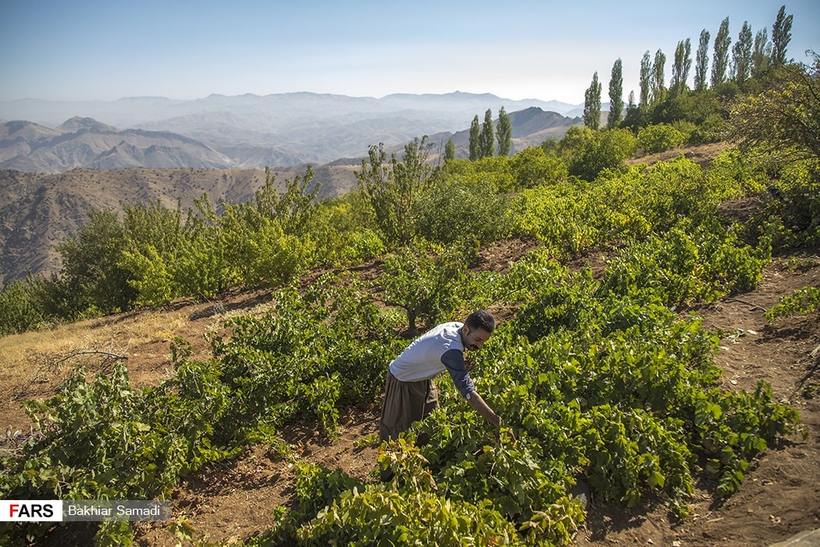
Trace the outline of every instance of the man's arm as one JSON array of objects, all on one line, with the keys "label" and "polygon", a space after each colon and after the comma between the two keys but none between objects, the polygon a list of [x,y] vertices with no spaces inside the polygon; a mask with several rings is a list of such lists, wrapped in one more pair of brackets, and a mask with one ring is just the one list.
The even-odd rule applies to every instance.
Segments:
[{"label": "man's arm", "polygon": [[465,398],[471,406],[493,425],[499,427],[500,423],[500,419],[496,413],[490,408],[479,394],[475,390],[474,384],[469,376],[466,363],[462,351],[453,349],[447,351],[442,355],[441,360],[450,374],[456,387]]},{"label": "man's arm", "polygon": [[468,403],[491,424],[496,427],[500,427],[500,417],[490,408],[479,394],[475,391],[471,392],[467,398]]}]

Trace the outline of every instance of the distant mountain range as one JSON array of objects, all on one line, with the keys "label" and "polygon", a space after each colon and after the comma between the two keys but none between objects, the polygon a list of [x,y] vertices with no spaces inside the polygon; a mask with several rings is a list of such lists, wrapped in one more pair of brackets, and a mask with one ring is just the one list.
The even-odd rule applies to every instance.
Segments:
[{"label": "distant mountain range", "polygon": [[23,121],[6,122],[0,125],[0,169],[53,173],[78,168],[110,170],[132,167],[152,167],[161,168],[178,167],[217,168],[231,166],[234,162],[231,158],[193,139],[169,132],[130,129],[121,131],[90,118],[73,117],[54,129],[31,122]]},{"label": "distant mountain range", "polygon": [[[580,106],[556,101],[504,99],[494,95],[456,92],[445,94],[396,94],[378,98],[300,92],[260,96],[251,94],[236,96],[213,95],[200,99],[185,101],[156,97],[140,97],[108,101],[64,102],[25,100],[0,102],[0,119],[29,121],[36,125],[0,135],[0,167],[10,169],[59,171],[79,166],[106,169],[134,166],[179,167],[256,167],[264,165],[287,167],[306,163],[323,164],[339,158],[364,156],[369,145],[381,142],[390,148],[399,147],[416,136],[458,132],[468,126],[474,115],[483,120],[484,111],[489,108],[495,115],[502,106],[510,113],[533,107],[563,115],[576,112]],[[64,139],[65,146],[52,149],[45,137]],[[69,118],[75,121],[66,127]]]}]

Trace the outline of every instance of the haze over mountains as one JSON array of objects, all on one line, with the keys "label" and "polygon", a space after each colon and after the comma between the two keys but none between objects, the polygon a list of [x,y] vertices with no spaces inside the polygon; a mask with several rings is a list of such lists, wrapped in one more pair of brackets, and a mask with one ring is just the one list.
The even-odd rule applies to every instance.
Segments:
[{"label": "haze over mountains", "polygon": [[[576,113],[579,105],[533,99],[515,101],[488,94],[455,93],[418,95],[398,94],[377,98],[300,92],[261,96],[250,94],[235,96],[211,95],[206,98],[186,101],[149,97],[126,98],[115,101],[62,102],[30,100],[0,102],[0,119],[29,121],[38,124],[20,131],[17,127],[0,132],[0,168],[34,171],[57,172],[75,167],[113,169],[133,166],[156,167],[257,167],[266,165],[284,167],[308,163],[323,164],[341,158],[365,156],[369,144],[381,142],[391,149],[398,148],[416,136],[457,132],[468,127],[472,118],[490,108],[496,116],[502,105],[510,113],[532,107],[561,114]],[[72,127],[87,134],[68,137]],[[45,137],[60,137],[57,143],[49,143]]]}]

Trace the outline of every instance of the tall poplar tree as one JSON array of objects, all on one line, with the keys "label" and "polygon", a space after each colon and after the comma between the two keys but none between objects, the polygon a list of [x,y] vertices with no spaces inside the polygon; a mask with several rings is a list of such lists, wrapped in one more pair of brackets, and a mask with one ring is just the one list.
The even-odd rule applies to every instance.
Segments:
[{"label": "tall poplar tree", "polygon": [[714,87],[724,82],[726,78],[726,72],[728,67],[729,51],[731,40],[729,33],[729,19],[727,16],[721,23],[717,34],[714,41],[711,86]]},{"label": "tall poplar tree", "polygon": [[691,43],[689,37],[685,40],[679,41],[676,48],[671,80],[670,84],[670,88],[673,94],[678,94],[682,92],[686,89],[686,83],[691,66]]},{"label": "tall poplar tree", "polygon": [[771,62],[772,66],[780,66],[786,63],[786,53],[788,44],[791,39],[791,28],[793,19],[792,15],[785,16],[785,4],[779,10],[772,31],[772,49]]},{"label": "tall poplar tree", "polygon": [[696,54],[695,67],[694,89],[697,91],[703,91],[707,89],[708,59],[708,48],[710,37],[710,33],[705,29],[703,29],[700,34],[698,50]]},{"label": "tall poplar tree", "polygon": [[451,161],[455,159],[455,146],[451,137],[447,142],[445,146],[444,156],[445,162]]},{"label": "tall poplar tree", "polygon": [[752,68],[751,73],[753,77],[757,77],[764,73],[768,68],[771,54],[771,44],[768,40],[767,31],[765,28],[758,31],[755,36],[752,58]]},{"label": "tall poplar tree", "polygon": [[494,155],[495,147],[493,122],[491,109],[487,109],[485,113],[484,121],[482,125],[480,140],[481,157],[490,157]]},{"label": "tall poplar tree", "polygon": [[752,49],[753,43],[751,26],[745,20],[738,37],[738,40],[733,48],[733,75],[736,82],[743,83],[750,77],[752,62]]},{"label": "tall poplar tree", "polygon": [[622,66],[622,61],[619,57],[614,63],[612,68],[611,77],[609,84],[609,90],[610,108],[607,120],[607,127],[612,128],[617,127],[621,120],[623,113],[623,89]]},{"label": "tall poplar tree", "polygon": [[651,80],[651,59],[649,51],[646,51],[642,57],[640,71],[640,107],[644,109],[648,108],[649,104]]},{"label": "tall poplar tree", "polygon": [[469,158],[472,162],[481,158],[480,130],[479,119],[476,114],[472,120],[469,137]]},{"label": "tall poplar tree", "polygon": [[656,104],[660,102],[664,99],[666,92],[664,76],[666,57],[662,50],[657,49],[652,67],[652,81],[651,88],[652,92],[651,103]]},{"label": "tall poplar tree", "polygon": [[510,117],[506,112],[504,107],[502,106],[499,112],[498,127],[496,136],[498,143],[498,151],[500,156],[508,156],[511,151],[511,140],[512,130]]},{"label": "tall poplar tree", "polygon": [[598,75],[596,70],[590,86],[585,93],[585,103],[583,117],[584,125],[592,129],[598,129],[600,124],[601,100],[601,85],[598,80]]}]

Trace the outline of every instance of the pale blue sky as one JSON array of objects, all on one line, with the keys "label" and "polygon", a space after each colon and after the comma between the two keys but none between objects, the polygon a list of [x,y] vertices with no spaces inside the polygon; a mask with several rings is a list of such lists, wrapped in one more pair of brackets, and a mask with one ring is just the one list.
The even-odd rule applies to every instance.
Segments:
[{"label": "pale blue sky", "polygon": [[[640,58],[645,50],[663,49],[667,56],[667,77],[676,42],[689,36],[695,50],[700,29],[707,28],[714,37],[721,20],[728,15],[733,41],[745,19],[756,29],[770,29],[782,1],[738,1],[632,2],[462,1],[267,1],[74,1],[3,0],[0,4],[0,99],[109,100],[129,96],[160,96],[187,99],[218,93],[229,95],[308,91],[379,97],[391,93],[488,92],[511,99],[534,98],[580,103],[594,71],[598,71],[606,89],[612,64],[617,57],[623,58],[625,94],[636,88]],[[820,0],[787,1],[786,10],[795,16],[788,56],[805,61],[804,49],[820,50]]]}]

